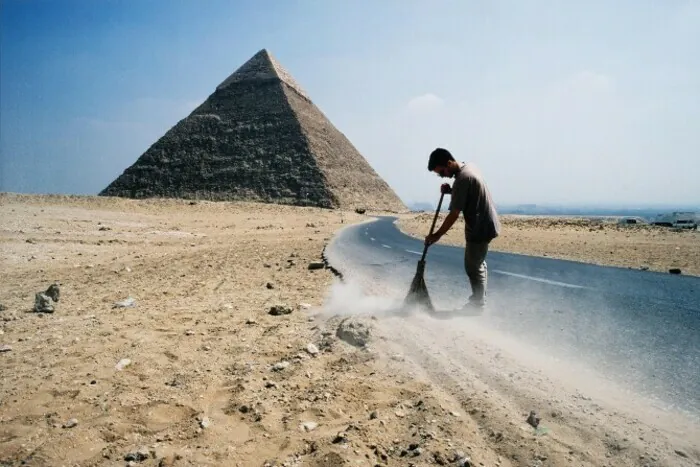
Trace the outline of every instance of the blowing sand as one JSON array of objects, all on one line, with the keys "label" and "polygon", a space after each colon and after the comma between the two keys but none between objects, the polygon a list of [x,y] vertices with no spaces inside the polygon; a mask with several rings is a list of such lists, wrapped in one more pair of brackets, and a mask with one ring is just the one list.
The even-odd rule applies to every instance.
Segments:
[{"label": "blowing sand", "polygon": [[[681,230],[645,225],[620,225],[614,220],[590,220],[582,218],[521,216],[501,216],[502,234],[492,244],[492,250],[498,251],[563,259],[603,265],[666,272],[673,268],[680,268],[683,274],[700,276],[700,230]],[[400,216],[397,225],[403,232],[418,238],[424,238],[430,229],[434,213],[413,213]],[[461,217],[439,242],[446,244],[464,246],[464,221]],[[436,231],[445,217],[443,212],[436,223]]]},{"label": "blowing sand", "polygon": [[[412,367],[403,356],[382,347],[381,318],[368,319],[346,329],[356,339],[376,323],[372,345],[362,350],[339,338],[336,329],[349,323],[322,310],[330,292],[337,289],[337,280],[329,268],[309,269],[309,263],[319,262],[327,240],[340,228],[368,218],[354,213],[247,203],[195,203],[164,200],[142,201],[89,197],[0,195],[2,262],[0,288],[0,373],[0,465],[61,466],[201,466],[482,465],[486,466],[555,465],[694,465],[700,455],[695,445],[678,449],[660,439],[643,438],[635,428],[628,441],[608,436],[605,426],[583,438],[575,429],[583,413],[598,409],[576,400],[569,412],[556,414],[556,433],[540,433],[525,423],[527,413],[515,413],[507,400],[478,396],[495,388],[481,385],[467,401],[423,374],[438,367]],[[59,283],[60,298],[53,313],[33,313],[35,294]],[[465,383],[467,377],[447,368],[432,377]],[[133,298],[133,306],[115,308],[115,303]],[[357,297],[340,297],[347,304]],[[276,305],[282,314],[269,314]]]}]

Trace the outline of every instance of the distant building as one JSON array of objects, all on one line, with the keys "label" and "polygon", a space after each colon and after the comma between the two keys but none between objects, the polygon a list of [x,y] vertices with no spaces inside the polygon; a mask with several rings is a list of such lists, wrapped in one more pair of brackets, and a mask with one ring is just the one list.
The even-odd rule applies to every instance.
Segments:
[{"label": "distant building", "polygon": [[688,211],[674,211],[674,212],[663,214],[659,214],[651,223],[654,225],[679,228],[684,228],[695,229],[698,225],[698,217],[697,213]]}]

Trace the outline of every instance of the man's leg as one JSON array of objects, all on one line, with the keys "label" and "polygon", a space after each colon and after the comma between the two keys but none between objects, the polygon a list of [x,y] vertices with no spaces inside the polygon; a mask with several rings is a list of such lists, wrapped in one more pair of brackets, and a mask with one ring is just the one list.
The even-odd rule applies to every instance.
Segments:
[{"label": "man's leg", "polygon": [[467,242],[465,250],[465,256],[464,260],[465,268],[472,290],[472,296],[468,298],[470,302],[479,305],[485,305],[485,295],[487,283],[487,270],[486,257],[488,250],[489,242]]}]

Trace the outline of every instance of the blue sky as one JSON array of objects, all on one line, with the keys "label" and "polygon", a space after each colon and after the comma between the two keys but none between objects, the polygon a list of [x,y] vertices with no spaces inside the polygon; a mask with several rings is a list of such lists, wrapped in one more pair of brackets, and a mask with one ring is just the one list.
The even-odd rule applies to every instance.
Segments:
[{"label": "blue sky", "polygon": [[257,51],[266,47],[303,87],[318,106],[351,141],[405,202],[437,201],[440,179],[426,171],[428,153],[437,146],[449,148],[458,159],[477,163],[498,203],[700,204],[700,2],[691,0],[562,2],[558,1],[383,1],[64,0],[3,0],[0,12],[0,191],[93,194],[104,188],[169,129],[209,96],[216,86]]}]

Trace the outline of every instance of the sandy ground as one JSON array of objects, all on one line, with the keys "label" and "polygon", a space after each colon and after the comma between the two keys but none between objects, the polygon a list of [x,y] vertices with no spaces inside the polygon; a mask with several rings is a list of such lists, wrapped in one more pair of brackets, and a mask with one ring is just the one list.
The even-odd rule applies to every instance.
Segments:
[{"label": "sandy ground", "polygon": [[[700,230],[681,230],[645,225],[619,225],[615,219],[591,220],[579,218],[523,216],[501,216],[502,228],[501,236],[493,241],[491,250],[578,261],[611,266],[667,272],[672,268],[680,268],[683,274],[700,276]],[[397,225],[405,233],[423,239],[429,232],[434,213],[414,213],[401,215]],[[464,246],[464,221],[461,217],[440,241],[446,244]],[[446,214],[442,212],[434,229],[439,228]]]},{"label": "sandy ground", "polygon": [[[87,197],[0,195],[2,262],[0,282],[0,373],[0,465],[5,466],[210,466],[472,465],[479,466],[611,465],[695,465],[700,456],[697,446],[680,443],[682,448],[635,433],[628,439],[607,436],[606,430],[575,431],[580,411],[597,410],[589,402],[575,400],[555,422],[556,435],[526,425],[526,414],[506,398],[483,398],[475,394],[496,389],[482,384],[473,387],[474,396],[464,400],[454,385],[467,382],[454,371],[478,372],[444,356],[455,368],[435,366],[440,357],[430,353],[432,361],[399,353],[380,316],[358,321],[326,313],[322,306],[338,280],[328,268],[309,269],[308,264],[320,261],[324,246],[337,229],[368,218],[355,213],[246,203],[195,203],[171,200],[141,201]],[[53,313],[33,313],[35,294],[59,283],[60,298]],[[373,341],[364,349],[351,344],[338,328],[356,338],[371,328]],[[273,316],[269,311],[280,304],[290,313]],[[133,297],[134,307],[115,307],[115,303]],[[492,371],[500,371],[496,355]]]}]

